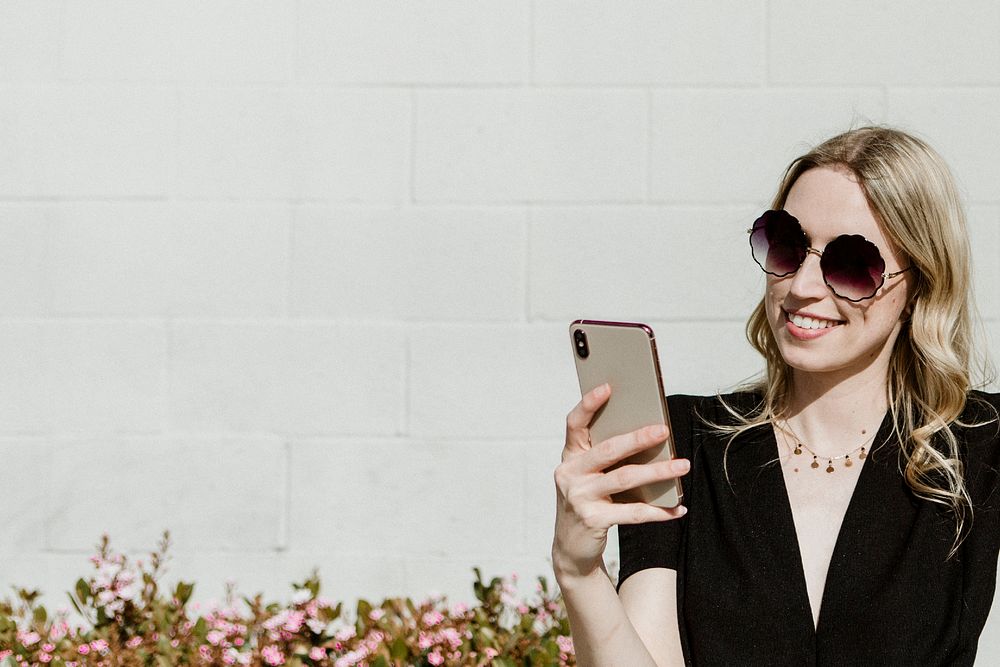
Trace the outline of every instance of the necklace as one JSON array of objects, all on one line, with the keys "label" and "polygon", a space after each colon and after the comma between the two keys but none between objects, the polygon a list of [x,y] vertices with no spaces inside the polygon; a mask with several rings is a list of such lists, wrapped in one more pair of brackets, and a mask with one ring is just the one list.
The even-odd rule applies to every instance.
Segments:
[{"label": "necklace", "polygon": [[[796,444],[793,450],[794,455],[801,455],[803,448],[813,456],[810,467],[814,469],[820,467],[819,458],[827,459],[826,473],[834,473],[833,462],[844,459],[843,467],[850,467],[854,464],[850,456],[860,450],[860,454],[857,459],[865,459],[867,455],[866,447],[870,441],[874,439],[876,432],[869,436],[858,446],[846,453],[832,457],[826,456],[820,457],[804,443],[801,440],[791,427],[787,420],[782,420],[783,426],[778,426],[783,430],[787,430],[793,437]],[[798,472],[799,468],[795,467],[793,471]],[[867,433],[863,429],[862,434]]]}]

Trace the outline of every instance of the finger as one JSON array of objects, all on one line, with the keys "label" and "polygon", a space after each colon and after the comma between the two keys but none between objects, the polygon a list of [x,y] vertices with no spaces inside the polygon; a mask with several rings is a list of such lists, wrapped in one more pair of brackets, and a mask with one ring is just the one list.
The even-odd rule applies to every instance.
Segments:
[{"label": "finger", "polygon": [[609,517],[613,524],[637,524],[656,521],[674,520],[683,516],[687,513],[687,508],[683,505],[679,505],[673,508],[663,508],[645,503],[612,503],[610,508],[605,508],[604,516]]},{"label": "finger", "polygon": [[610,395],[610,386],[607,382],[582,395],[581,399],[568,414],[566,420],[567,425],[566,438],[567,448],[574,447],[581,451],[589,450],[591,446],[589,432],[589,426],[595,413],[608,399]]},{"label": "finger", "polygon": [[629,456],[664,442],[669,436],[669,430],[665,424],[654,424],[621,435],[615,436],[593,446],[585,455],[579,457],[577,464],[583,470],[590,472],[596,472],[604,470],[613,464]]},{"label": "finger", "polygon": [[679,458],[668,461],[660,461],[644,464],[634,464],[623,466],[612,471],[596,477],[591,483],[595,492],[600,495],[605,496],[635,488],[642,485],[681,477],[690,470],[690,463],[688,459]]}]

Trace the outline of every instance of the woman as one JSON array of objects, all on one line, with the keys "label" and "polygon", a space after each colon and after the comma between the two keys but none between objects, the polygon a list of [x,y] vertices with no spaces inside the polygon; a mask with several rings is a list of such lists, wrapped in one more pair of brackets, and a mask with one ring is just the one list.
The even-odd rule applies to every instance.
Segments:
[{"label": "woman", "polygon": [[[556,468],[557,514],[552,553],[554,570],[566,604],[579,665],[971,665],[993,597],[1000,540],[1000,442],[997,418],[1000,396],[972,390],[974,310],[970,295],[969,248],[962,209],[952,178],[941,158],[921,140],[892,128],[864,127],[833,137],[790,164],[769,210],[749,230],[752,257],[767,274],[765,294],[748,321],[747,336],[767,362],[761,381],[738,392],[716,397],[668,396],[676,458],[673,462],[623,466],[605,475],[607,466],[669,436],[653,426],[591,445],[587,425],[611,393],[607,385],[589,392],[568,415],[562,463]],[[684,476],[684,508],[611,503],[609,494],[652,481]],[[602,561],[609,526],[619,524],[621,564],[616,592]]]}]

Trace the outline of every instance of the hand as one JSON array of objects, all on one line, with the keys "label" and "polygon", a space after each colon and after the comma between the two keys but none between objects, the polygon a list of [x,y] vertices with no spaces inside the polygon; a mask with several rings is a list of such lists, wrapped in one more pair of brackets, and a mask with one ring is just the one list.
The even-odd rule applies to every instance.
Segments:
[{"label": "hand", "polygon": [[554,471],[557,499],[557,511],[552,551],[553,565],[556,575],[573,576],[586,576],[603,567],[603,554],[606,546],[608,529],[614,524],[633,524],[674,519],[684,515],[687,509],[682,506],[666,509],[644,503],[616,503],[611,500],[611,494],[652,482],[680,477],[690,469],[690,462],[685,459],[625,465],[607,473],[602,472],[613,464],[633,454],[665,441],[670,435],[665,425],[653,425],[610,438],[596,445],[591,445],[589,426],[596,412],[610,397],[610,387],[606,383],[587,393],[566,416],[566,436],[561,462]]}]

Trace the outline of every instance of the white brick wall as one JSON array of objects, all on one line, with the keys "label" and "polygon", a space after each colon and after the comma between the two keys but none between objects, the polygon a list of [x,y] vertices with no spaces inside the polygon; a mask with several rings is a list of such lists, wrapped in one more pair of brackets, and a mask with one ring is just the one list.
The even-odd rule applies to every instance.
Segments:
[{"label": "white brick wall", "polygon": [[[807,146],[855,123],[890,122],[926,137],[952,164],[968,205],[980,305],[994,349],[1000,337],[1000,39],[1000,5],[987,0],[953,3],[628,0],[244,1],[0,0],[0,461],[5,489],[0,525],[0,584],[35,584],[58,607],[102,532],[135,554],[151,549],[164,527],[175,534],[170,579],[195,579],[197,599],[219,598],[229,576],[245,591],[283,597],[317,565],[329,595],[346,600],[437,591],[470,602],[473,565],[489,576],[519,572],[525,593],[548,568],[555,499],[551,473],[559,458],[565,414],[578,399],[566,327],[574,317],[645,320],[657,329],[669,392],[708,392],[736,384],[760,367],[741,330],[763,282],[746,253],[744,228],[771,196],[784,165]],[[983,635],[982,655],[1000,657],[1000,620]],[[607,558],[618,558],[612,530]]]}]

